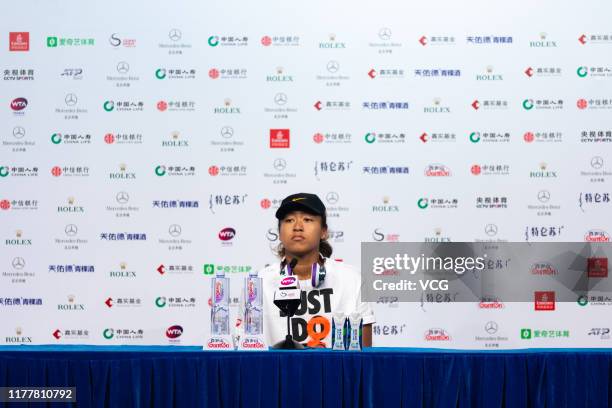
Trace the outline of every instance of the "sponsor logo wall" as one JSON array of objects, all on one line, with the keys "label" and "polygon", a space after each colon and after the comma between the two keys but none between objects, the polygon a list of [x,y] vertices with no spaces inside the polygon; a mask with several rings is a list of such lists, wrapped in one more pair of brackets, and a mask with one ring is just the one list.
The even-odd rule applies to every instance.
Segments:
[{"label": "sponsor logo wall", "polygon": [[[210,277],[222,269],[231,279],[231,315],[235,318],[245,275],[277,260],[272,250],[279,244],[275,212],[284,196],[301,191],[318,193],[327,206],[334,257],[359,266],[361,242],[526,242],[609,242],[612,231],[612,30],[606,18],[612,13],[612,6],[597,3],[597,14],[588,2],[570,13],[553,2],[516,2],[488,10],[445,0],[416,7],[382,2],[373,6],[316,2],[281,11],[273,4],[205,4],[192,1],[159,9],[143,3],[118,16],[112,6],[90,13],[87,5],[61,9],[53,2],[6,11],[0,18],[0,223],[0,344],[202,344],[208,336]],[[391,295],[376,302],[375,345],[483,349],[538,347],[610,347],[610,298],[593,292],[571,303],[555,301],[554,289],[541,287],[529,304],[490,298],[476,304],[455,303],[452,295],[425,294],[419,303],[401,303]],[[609,279],[606,260],[593,267],[599,279]],[[56,25],[54,21],[79,21],[79,25]],[[534,268],[544,277],[551,268]],[[158,21],[153,29],[143,21]]]}]

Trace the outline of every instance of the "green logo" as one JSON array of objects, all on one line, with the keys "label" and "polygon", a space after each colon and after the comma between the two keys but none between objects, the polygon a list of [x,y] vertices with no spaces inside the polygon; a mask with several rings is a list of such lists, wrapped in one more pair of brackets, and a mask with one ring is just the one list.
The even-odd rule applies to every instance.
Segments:
[{"label": "green logo", "polygon": [[219,44],[219,40],[218,36],[210,36],[208,39],[208,43],[211,47],[215,47]]},{"label": "green logo", "polygon": [[531,329],[523,328],[520,333],[521,339],[531,339],[532,337],[532,333]]},{"label": "green logo", "polygon": [[52,143],[57,144],[61,143],[62,138],[61,135],[62,134],[54,133],[51,137],[51,139]]},{"label": "green logo", "polygon": [[160,308],[164,307],[166,304],[166,298],[164,297],[157,297],[155,301],[156,306]]},{"label": "green logo", "polygon": [[114,336],[114,330],[112,329],[105,329],[103,332],[103,337],[106,339],[112,339]]},{"label": "green logo", "polygon": [[58,43],[58,41],[57,37],[47,37],[47,47],[57,47]]},{"label": "green logo", "polygon": [[105,101],[103,105],[104,110],[108,112],[113,111],[114,109],[114,102],[112,101]]},{"label": "green logo", "polygon": [[165,166],[160,165],[155,168],[155,174],[160,177],[165,175],[166,174],[166,170]]},{"label": "green logo", "polygon": [[203,267],[203,273],[206,275],[213,275],[214,273],[214,264],[205,264]]},{"label": "green logo", "polygon": [[582,66],[577,69],[577,75],[582,78],[586,77],[588,73],[587,67]]},{"label": "green logo", "polygon": [[582,306],[586,306],[588,303],[588,297],[584,295],[580,295],[577,301],[578,305]]},{"label": "green logo", "polygon": [[160,79],[164,79],[166,76],[166,70],[162,68],[155,70],[155,74],[156,78]]},{"label": "green logo", "polygon": [[525,99],[522,104],[523,108],[527,110],[531,110],[533,107],[533,101],[529,99]]},{"label": "green logo", "polygon": [[1,167],[0,168],[0,177],[4,177],[8,176],[9,172],[8,168],[3,166]]},{"label": "green logo", "polygon": [[478,143],[480,140],[480,134],[477,132],[472,132],[469,137],[469,140],[473,143]]},{"label": "green logo", "polygon": [[375,134],[371,133],[367,133],[364,138],[365,141],[370,144],[375,142],[376,141],[376,137]]},{"label": "green logo", "polygon": [[417,203],[418,207],[422,209],[424,209],[428,207],[428,199],[424,198],[420,198]]}]

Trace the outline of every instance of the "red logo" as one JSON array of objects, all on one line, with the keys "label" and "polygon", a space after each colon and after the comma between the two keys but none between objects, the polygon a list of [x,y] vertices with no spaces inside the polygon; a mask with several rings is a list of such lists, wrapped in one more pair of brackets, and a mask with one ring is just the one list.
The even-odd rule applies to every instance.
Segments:
[{"label": "red logo", "polygon": [[159,101],[157,104],[157,109],[162,112],[167,110],[168,106],[168,104],[164,101]]},{"label": "red logo", "polygon": [[156,269],[159,274],[163,275],[165,272],[165,266],[163,264],[159,264],[161,265]]},{"label": "red logo", "polygon": [[21,98],[17,98],[12,101],[10,106],[13,111],[21,111],[25,109],[27,107],[28,103],[27,99],[20,97]]},{"label": "red logo", "polygon": [[555,291],[537,291],[534,293],[535,299],[535,311],[555,311]]},{"label": "red logo", "polygon": [[322,143],[324,139],[324,135],[320,133],[317,133],[313,135],[313,141],[318,144]]},{"label": "red logo", "polygon": [[318,111],[322,110],[322,103],[321,101],[317,101],[314,105],[315,109]]},{"label": "red logo", "polygon": [[291,276],[287,277],[286,276],[283,280],[282,278],[281,285],[284,286],[291,285],[295,283],[296,279],[295,277]]},{"label": "red logo", "polygon": [[235,237],[236,233],[235,229],[231,228],[232,227],[228,227],[223,229],[219,232],[218,236],[221,241],[227,241],[231,240]]},{"label": "red logo", "polygon": [[183,332],[183,330],[182,326],[178,325],[173,325],[166,330],[166,336],[171,339],[173,339],[177,338],[181,336]]},{"label": "red logo", "polygon": [[271,148],[290,148],[290,129],[270,129],[269,142]]},{"label": "red logo", "polygon": [[588,258],[588,278],[608,278],[608,258],[602,258],[598,257],[596,258]]},{"label": "red logo", "polygon": [[113,144],[115,140],[115,136],[111,133],[109,133],[104,136],[104,141],[108,144]]},{"label": "red logo", "polygon": [[9,32],[9,51],[29,51],[29,32]]},{"label": "red logo", "polygon": [[215,68],[213,68],[209,70],[208,74],[210,78],[215,79],[217,79],[220,75],[220,71]]},{"label": "red logo", "polygon": [[472,109],[478,110],[480,106],[480,102],[477,100],[476,100],[470,105],[474,108]]},{"label": "red logo", "polygon": [[208,169],[208,171],[209,175],[213,176],[217,176],[219,173],[219,167],[217,166],[210,166]]},{"label": "red logo", "polygon": [[526,132],[523,137],[525,142],[529,143],[533,142],[533,141],[535,137],[533,133],[531,132]]},{"label": "red logo", "polygon": [[261,42],[263,46],[270,46],[272,42],[272,41],[271,37],[267,36],[263,36],[265,37],[262,37]]},{"label": "red logo", "polygon": [[110,297],[106,299],[104,303],[108,306],[107,307],[111,308],[113,305],[112,301],[113,303],[112,297],[111,299]]},{"label": "red logo", "polygon": [[62,172],[62,169],[58,166],[54,166],[51,170],[51,174],[56,177],[57,177],[61,176]]},{"label": "red logo", "polygon": [[588,104],[588,102],[584,99],[579,99],[577,102],[577,107],[582,110],[587,108]]},{"label": "red logo", "polygon": [[268,199],[262,199],[260,202],[260,204],[263,209],[267,209],[271,207],[271,201]]},{"label": "red logo", "polygon": [[533,75],[533,68],[530,67],[528,68],[524,71],[525,73],[528,77],[532,77]]},{"label": "red logo", "polygon": [[58,330],[55,330],[52,334],[58,341],[61,337],[61,330],[57,329]]},{"label": "red logo", "polygon": [[4,210],[8,210],[10,207],[10,201],[5,199],[0,201],[0,209]]},{"label": "red logo", "polygon": [[475,165],[471,166],[471,173],[474,175],[480,175],[481,173],[481,167],[478,165]]}]

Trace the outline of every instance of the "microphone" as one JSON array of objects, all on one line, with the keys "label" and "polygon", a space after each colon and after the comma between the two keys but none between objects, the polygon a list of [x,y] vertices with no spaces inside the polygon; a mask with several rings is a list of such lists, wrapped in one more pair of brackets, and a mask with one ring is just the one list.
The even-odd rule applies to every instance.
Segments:
[{"label": "microphone", "polygon": [[[304,349],[303,345],[293,339],[290,332],[290,320],[300,306],[301,304],[301,291],[299,285],[299,281],[297,277],[292,275],[293,276],[281,276],[278,286],[274,294],[274,303],[287,317],[287,334],[285,339],[272,346],[273,348],[280,349]],[[298,261],[294,258],[289,264],[290,270],[294,268]]]}]

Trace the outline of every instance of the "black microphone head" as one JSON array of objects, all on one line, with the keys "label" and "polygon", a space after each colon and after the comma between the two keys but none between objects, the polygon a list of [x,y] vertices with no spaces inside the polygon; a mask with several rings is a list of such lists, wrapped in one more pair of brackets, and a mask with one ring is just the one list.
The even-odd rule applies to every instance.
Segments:
[{"label": "black microphone head", "polygon": [[291,270],[293,270],[297,264],[298,262],[297,258],[294,258],[290,261],[289,266]]}]

